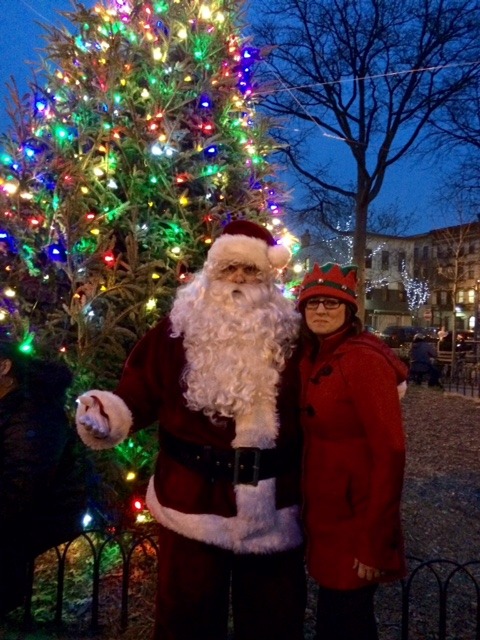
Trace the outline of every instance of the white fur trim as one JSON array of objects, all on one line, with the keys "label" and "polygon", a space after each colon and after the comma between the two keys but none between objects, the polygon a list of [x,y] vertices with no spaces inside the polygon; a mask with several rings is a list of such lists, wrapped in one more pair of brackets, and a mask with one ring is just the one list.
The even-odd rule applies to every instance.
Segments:
[{"label": "white fur trim", "polygon": [[218,264],[235,262],[246,264],[253,264],[262,272],[267,273],[271,271],[272,267],[269,260],[267,252],[267,244],[258,238],[254,238],[239,234],[232,235],[226,234],[216,239],[209,251],[205,265],[207,271],[215,268]]},{"label": "white fur trim", "polygon": [[261,449],[269,449],[275,447],[275,442],[278,432],[279,424],[275,404],[275,396],[270,403],[265,400],[261,400],[257,397],[252,404],[249,414],[237,415],[235,419],[236,424],[235,431],[236,435],[232,443],[232,448],[247,447],[258,447]]},{"label": "white fur trim", "polygon": [[[76,420],[77,430],[80,437],[85,444],[93,449],[106,449],[115,446],[127,438],[130,429],[133,423],[133,419],[132,414],[125,402],[118,396],[112,392],[97,390],[90,390],[81,396],[77,403]],[[110,432],[106,438],[100,439],[92,435],[78,419],[88,412],[88,407],[80,401],[82,398],[86,399],[95,397],[99,399],[103,406],[104,411],[108,417]]]},{"label": "white fur trim", "polygon": [[282,269],[286,267],[291,257],[291,253],[289,249],[283,245],[279,244],[274,246],[269,246],[267,252],[269,260],[272,266],[277,269]]},{"label": "white fur trim", "polygon": [[186,537],[240,553],[268,553],[294,549],[302,544],[303,539],[300,521],[299,507],[296,505],[275,511],[275,479],[262,480],[256,487],[238,484],[235,488],[237,503],[237,515],[229,518],[213,514],[187,514],[161,505],[156,496],[152,477],[147,492],[146,503],[153,517],[164,526]]}]

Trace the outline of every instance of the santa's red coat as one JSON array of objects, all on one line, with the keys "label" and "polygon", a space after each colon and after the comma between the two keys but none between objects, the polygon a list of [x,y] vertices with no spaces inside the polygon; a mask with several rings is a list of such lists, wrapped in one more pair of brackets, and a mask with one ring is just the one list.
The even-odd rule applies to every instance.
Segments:
[{"label": "santa's red coat", "polygon": [[[241,553],[265,553],[296,548],[304,539],[299,521],[301,433],[298,416],[298,389],[296,368],[292,360],[283,373],[279,387],[276,409],[278,432],[275,442],[277,447],[287,448],[293,457],[298,456],[298,463],[277,478],[262,479],[256,486],[242,484],[234,486],[228,479],[211,480],[173,459],[161,447],[147,494],[147,504],[152,514],[160,523],[182,535]],[[130,433],[158,421],[161,436],[164,431],[188,442],[229,451],[240,427],[233,419],[225,418],[212,422],[203,412],[190,410],[186,404],[181,383],[186,361],[182,337],[172,337],[170,320],[166,318],[144,336],[136,346],[127,360],[120,382],[114,393],[93,390],[89,392],[99,398],[110,421],[111,431],[108,439],[97,441],[79,426],[79,433],[86,443],[97,448],[105,448],[119,443]],[[260,446],[265,415],[261,407],[253,407],[257,422],[243,446]]]},{"label": "santa's red coat", "polygon": [[302,420],[305,442],[303,479],[304,505],[303,511],[307,537],[307,565],[310,573],[321,586],[334,589],[354,589],[371,583],[359,577],[353,567],[355,559],[384,573],[378,581],[388,581],[400,578],[405,574],[404,548],[400,518],[400,509],[405,457],[404,435],[397,384],[406,378],[407,368],[391,353],[369,336],[350,337],[344,332],[324,339],[319,353],[312,363],[311,353],[306,353],[301,364],[303,393],[302,404]]}]

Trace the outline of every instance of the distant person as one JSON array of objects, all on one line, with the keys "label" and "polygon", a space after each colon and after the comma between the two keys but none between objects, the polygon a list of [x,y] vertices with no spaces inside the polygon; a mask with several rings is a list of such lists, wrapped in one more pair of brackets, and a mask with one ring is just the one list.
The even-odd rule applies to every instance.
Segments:
[{"label": "distant person", "polygon": [[24,603],[28,563],[36,556],[54,546],[75,538],[82,532],[82,518],[85,511],[86,494],[83,467],[75,452],[76,442],[75,432],[69,423],[64,408],[66,391],[72,380],[72,373],[63,363],[32,358],[22,353],[14,343],[1,339],[0,344],[0,617]]},{"label": "distant person", "polygon": [[425,335],[421,333],[417,333],[414,337],[412,344],[410,355],[410,374],[413,381],[417,384],[421,384],[425,375],[428,375],[428,386],[433,387],[441,387],[439,380],[441,373],[435,363],[437,352],[433,344],[425,340]]},{"label": "distant person", "polygon": [[301,344],[302,422],[304,437],[303,475],[303,514],[307,540],[307,568],[319,586],[316,631],[318,640],[378,640],[374,609],[374,597],[378,584],[402,578],[406,572],[400,510],[405,458],[404,435],[398,385],[404,388],[408,370],[392,351],[376,337],[364,331],[357,315],[356,286],[356,267],[330,264],[314,267],[305,277],[300,288],[299,307],[303,319]]},{"label": "distant person", "polygon": [[449,332],[446,330],[444,325],[442,325],[442,327],[438,330],[437,335],[437,336],[439,340],[443,340],[447,337]]}]

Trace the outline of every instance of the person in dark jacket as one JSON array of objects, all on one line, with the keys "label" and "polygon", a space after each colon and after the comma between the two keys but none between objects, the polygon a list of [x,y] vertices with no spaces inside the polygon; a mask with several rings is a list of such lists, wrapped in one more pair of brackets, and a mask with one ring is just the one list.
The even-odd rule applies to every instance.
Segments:
[{"label": "person in dark jacket", "polygon": [[276,243],[267,229],[251,222],[240,220],[229,223],[210,249],[203,270],[178,291],[171,313],[142,338],[130,354],[115,393],[93,389],[80,396],[76,420],[80,437],[88,445],[97,449],[115,446],[130,433],[159,420],[160,451],[147,494],[147,505],[159,524],[159,548],[155,640],[227,640],[230,587],[235,640],[302,640],[305,603],[305,580],[300,505],[301,432],[298,417],[297,369],[291,357],[298,331],[299,314],[274,284],[275,269],[286,265],[290,252]]},{"label": "person in dark jacket", "polygon": [[301,414],[304,437],[303,478],[303,515],[307,539],[307,569],[318,584],[317,640],[377,640],[374,610],[374,595],[378,583],[401,579],[406,572],[400,510],[405,458],[404,436],[399,395],[406,385],[407,368],[386,345],[374,336],[364,331],[357,315],[356,288],[356,267],[329,263],[321,267],[317,265],[304,279],[299,293],[299,308],[303,318],[300,368],[302,384]]},{"label": "person in dark jacket", "polygon": [[66,391],[72,380],[72,373],[63,363],[33,358],[22,353],[15,343],[1,339],[0,344],[0,616],[23,604],[26,591],[27,564],[49,548],[77,537],[82,531],[82,520],[86,506],[84,468],[77,452],[75,433],[68,420],[64,408]]},{"label": "person in dark jacket", "polygon": [[426,341],[425,336],[421,333],[416,333],[413,339],[410,356],[410,373],[411,377],[416,384],[421,384],[423,379],[424,375],[428,374],[428,386],[433,387],[440,387],[440,371],[435,364],[435,360],[437,356],[436,350],[433,344]]}]

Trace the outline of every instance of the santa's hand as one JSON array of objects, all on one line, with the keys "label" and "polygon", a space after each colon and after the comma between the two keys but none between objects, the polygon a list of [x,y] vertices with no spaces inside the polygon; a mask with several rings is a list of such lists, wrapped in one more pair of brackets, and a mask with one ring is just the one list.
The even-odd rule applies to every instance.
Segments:
[{"label": "santa's hand", "polygon": [[96,396],[84,394],[78,398],[78,403],[84,405],[85,413],[78,418],[78,423],[82,425],[86,431],[90,432],[93,437],[100,439],[106,439],[110,434],[110,426],[108,416],[105,412],[102,403]]}]

